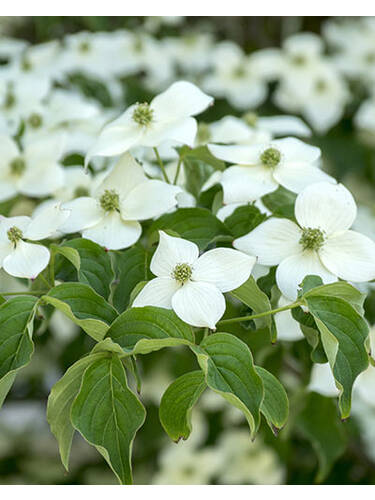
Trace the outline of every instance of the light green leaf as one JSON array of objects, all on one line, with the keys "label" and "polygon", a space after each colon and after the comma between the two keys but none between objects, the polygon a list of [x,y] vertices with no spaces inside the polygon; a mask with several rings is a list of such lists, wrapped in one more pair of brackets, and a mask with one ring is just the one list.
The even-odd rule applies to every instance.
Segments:
[{"label": "light green leaf", "polygon": [[310,312],[313,316],[320,331],[323,347],[328,359],[335,379],[340,391],[339,405],[342,417],[346,418],[350,415],[352,386],[358,375],[367,368],[369,362],[365,344],[369,333],[368,324],[349,303],[339,297],[311,295],[305,299]]},{"label": "light green leaf", "polygon": [[207,385],[234,406],[243,412],[249,424],[252,438],[260,425],[260,409],[264,396],[264,390],[262,380],[255,370],[252,355],[247,345],[236,337],[226,333],[217,333],[207,337],[199,346],[191,346],[205,375]]},{"label": "light green leaf", "polygon": [[322,482],[327,476],[330,471],[333,464],[343,453],[346,447],[346,435],[342,423],[339,421],[335,402],[331,399],[316,393],[311,393],[307,395],[305,404],[303,410],[298,416],[296,422],[296,426],[302,433],[312,444],[317,454],[319,463],[319,469],[316,478],[316,482]]},{"label": "light green leaf", "polygon": [[276,435],[279,430],[283,428],[288,418],[289,410],[289,404],[286,392],[283,386],[275,376],[260,366],[256,366],[255,369],[262,380],[264,388],[264,398],[260,408],[261,412],[265,417],[269,426]]},{"label": "light green leaf", "polygon": [[220,160],[213,156],[209,150],[206,145],[199,146],[195,148],[191,148],[185,145],[178,149],[179,154],[181,158],[185,161],[189,159],[199,160],[207,164],[212,166],[216,170],[225,170],[225,163],[221,160]]},{"label": "light green leaf", "polygon": [[121,346],[125,353],[132,354],[145,354],[168,346],[187,345],[194,343],[194,336],[191,327],[179,319],[175,313],[171,310],[149,306],[146,307],[129,309],[121,314],[113,323],[107,332],[106,337],[110,337],[114,342]]},{"label": "light green leaf", "polygon": [[70,451],[74,432],[74,428],[71,423],[70,414],[73,402],[79,391],[84,371],[93,362],[106,356],[104,352],[89,355],[79,360],[70,367],[59,381],[53,386],[48,399],[47,412],[47,420],[50,426],[51,430],[58,442],[61,461],[68,471]]},{"label": "light green leaf", "polygon": [[262,197],[262,201],[265,206],[271,211],[274,216],[290,218],[294,218],[294,205],[296,197],[296,194],[289,191],[280,185],[277,190]]},{"label": "light green leaf", "polygon": [[84,373],[80,390],[72,406],[71,415],[73,425],[89,443],[95,446],[108,463],[122,484],[132,484],[131,461],[132,444],[137,431],[143,424],[146,412],[142,404],[128,387],[124,368],[117,355],[111,355],[96,361],[89,366]]},{"label": "light green leaf", "polygon": [[230,216],[226,218],[224,222],[234,237],[238,238],[248,233],[261,223],[267,218],[267,215],[260,212],[260,211],[254,204],[248,204],[250,205],[241,206],[235,209],[235,210]]},{"label": "light green leaf", "polygon": [[80,264],[79,268],[71,266],[67,263],[57,265],[57,277],[62,281],[67,282],[78,281],[84,284],[90,285],[95,291],[106,299],[109,297],[111,284],[114,278],[110,257],[109,253],[101,246],[91,241],[83,238],[77,238],[63,243],[59,248],[61,253],[71,250],[77,252],[80,260]]},{"label": "light green leaf", "polygon": [[[246,282],[238,288],[229,293],[253,310],[254,315],[255,314],[272,310],[270,301],[267,295],[262,291],[260,289],[252,276],[251,275]],[[257,328],[268,328],[272,342],[275,342],[277,333],[273,315],[269,315],[261,318],[257,318],[254,320]]]},{"label": "light green leaf", "polygon": [[231,240],[229,232],[225,225],[208,210],[203,208],[181,208],[172,213],[166,214],[154,221],[149,230],[150,237],[159,230],[169,229],[180,235],[183,238],[194,242],[203,250],[212,242],[223,237]]},{"label": "light green leaf", "polygon": [[181,438],[185,440],[189,437],[192,429],[191,424],[191,413],[194,405],[204,390],[207,386],[205,382],[204,373],[200,370],[186,373],[175,380],[166,390],[161,400],[159,411],[159,416],[161,424],[169,436],[173,441],[178,442]]},{"label": "light green leaf", "polygon": [[107,331],[110,324],[114,321],[117,316],[117,312],[102,296],[97,294],[90,286],[79,283],[63,283],[50,290],[48,294],[42,297],[44,302],[53,306],[62,312],[89,335],[98,341],[103,339]]},{"label": "light green leaf", "polygon": [[29,363],[34,350],[34,345],[31,336],[32,334],[33,322],[38,301],[37,297],[29,296],[21,296],[9,300],[0,306],[0,408],[9,391],[15,378],[17,371],[21,368]]},{"label": "light green leaf", "polygon": [[56,253],[54,254],[59,254],[66,258],[75,268],[78,273],[80,270],[81,260],[78,252],[76,249],[68,247],[69,246],[60,246],[53,244],[52,244],[50,248],[52,252]]}]

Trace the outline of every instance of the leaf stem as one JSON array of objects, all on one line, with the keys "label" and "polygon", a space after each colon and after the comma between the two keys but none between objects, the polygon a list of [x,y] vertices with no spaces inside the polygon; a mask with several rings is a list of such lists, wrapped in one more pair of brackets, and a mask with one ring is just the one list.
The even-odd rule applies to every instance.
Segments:
[{"label": "leaf stem", "polygon": [[240,322],[260,318],[266,316],[295,308],[300,306],[302,302],[298,301],[293,302],[293,303],[271,310],[247,316],[232,318],[222,320],[217,323],[217,326],[224,324]]},{"label": "leaf stem", "polygon": [[174,179],[173,184],[176,185],[179,177],[182,162],[182,158],[180,155],[178,162],[176,172]]},{"label": "leaf stem", "polygon": [[155,153],[158,163],[163,175],[165,181],[169,184],[170,184],[170,181],[167,174],[162,160],[156,147],[153,148],[153,149]]}]

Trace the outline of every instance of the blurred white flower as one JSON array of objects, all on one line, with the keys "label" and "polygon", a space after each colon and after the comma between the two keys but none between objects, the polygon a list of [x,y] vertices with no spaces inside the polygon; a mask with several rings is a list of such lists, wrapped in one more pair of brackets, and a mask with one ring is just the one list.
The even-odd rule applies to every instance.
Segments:
[{"label": "blurred white flower", "polygon": [[149,305],[171,309],[185,322],[194,326],[215,329],[215,325],[224,313],[225,309],[225,299],[223,293],[234,289],[241,285],[249,278],[255,259],[229,248],[216,248],[205,253],[199,257],[199,250],[196,244],[187,240],[170,236],[159,230],[160,237],[159,244],[151,260],[150,268],[156,278],[148,282],[135,299],[132,307],[141,307]]}]

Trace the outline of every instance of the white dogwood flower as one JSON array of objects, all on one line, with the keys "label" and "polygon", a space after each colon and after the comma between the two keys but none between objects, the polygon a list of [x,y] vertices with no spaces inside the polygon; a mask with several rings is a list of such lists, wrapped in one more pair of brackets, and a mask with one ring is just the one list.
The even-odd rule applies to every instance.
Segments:
[{"label": "white dogwood flower", "polygon": [[16,277],[34,279],[48,264],[50,256],[49,250],[44,246],[29,242],[39,241],[48,238],[56,232],[69,216],[69,211],[61,208],[60,203],[56,203],[48,207],[36,216],[32,218],[25,216],[10,217],[8,218],[4,217],[0,218],[0,266],[9,274]]},{"label": "white dogwood flower", "polygon": [[275,191],[280,185],[291,191],[299,193],[308,185],[321,181],[334,181],[330,176],[319,169],[317,164],[321,153],[319,148],[308,145],[298,139],[289,137],[261,144],[224,146],[210,144],[208,147],[212,154],[222,160],[235,164],[223,172],[221,183],[223,187],[225,204],[236,203],[243,203],[256,200],[268,193]]},{"label": "white dogwood flower", "polygon": [[158,217],[177,205],[176,196],[182,189],[158,180],[148,180],[142,168],[129,153],[125,153],[109,174],[101,183],[92,196],[83,196],[64,204],[64,207],[71,210],[71,215],[61,229],[66,233],[81,232],[83,237],[91,240],[111,250],[116,250],[129,247],[139,239],[142,231],[141,224],[137,221]]},{"label": "white dogwood flower", "polygon": [[64,169],[59,163],[63,147],[63,136],[58,136],[50,137],[30,143],[21,151],[15,141],[6,135],[0,135],[0,201],[4,201],[12,198],[19,193],[33,197],[40,197],[47,196],[63,186],[64,178]]},{"label": "white dogwood flower", "polygon": [[159,244],[151,260],[150,268],[156,278],[147,283],[133,302],[133,307],[141,307],[149,305],[171,309],[185,322],[194,326],[214,329],[217,322],[225,312],[225,299],[223,293],[237,288],[249,278],[255,261],[255,257],[250,257],[233,249],[225,248],[215,248],[199,256],[199,250],[196,244],[187,240],[170,236],[159,230],[160,237]]},{"label": "white dogwood flower", "polygon": [[197,87],[189,82],[181,81],[173,83],[165,92],[158,95],[149,103],[138,103],[131,106],[118,118],[105,126],[96,142],[86,156],[86,166],[92,156],[115,156],[125,152],[131,148],[140,146],[157,147],[166,140],[170,140],[193,146],[194,140],[197,130],[197,123],[193,116],[202,112],[213,102],[213,98],[205,94]]},{"label": "white dogwood flower", "polygon": [[261,224],[248,234],[234,241],[234,247],[258,258],[260,264],[277,266],[276,279],[278,287],[285,296],[292,300],[296,299],[298,286],[306,275],[319,275],[326,284],[340,279],[356,282],[361,282],[375,279],[375,244],[370,238],[350,229],[356,217],[356,204],[350,192],[341,184],[334,185],[322,182],[309,186],[297,196],[295,207],[295,216],[297,224],[287,219],[271,218]]}]

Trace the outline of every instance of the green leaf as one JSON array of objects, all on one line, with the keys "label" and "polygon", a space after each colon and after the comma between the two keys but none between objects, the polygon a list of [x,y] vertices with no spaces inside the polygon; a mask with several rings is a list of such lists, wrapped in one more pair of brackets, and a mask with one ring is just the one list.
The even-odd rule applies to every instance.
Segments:
[{"label": "green leaf", "polygon": [[294,218],[294,205],[296,197],[296,194],[289,191],[280,185],[277,190],[262,197],[262,202],[274,215],[279,217]]},{"label": "green leaf", "polygon": [[52,244],[50,248],[52,252],[56,253],[54,254],[59,254],[66,258],[74,267],[77,271],[78,273],[80,270],[81,260],[78,252],[76,249],[67,247],[68,246],[60,246],[53,244]]},{"label": "green leaf", "polygon": [[198,370],[192,372],[186,373],[174,381],[166,390],[161,400],[159,411],[159,417],[162,425],[166,432],[173,441],[178,442],[181,438],[185,440],[189,437],[192,429],[191,424],[191,413],[194,405],[206,387],[203,371]]},{"label": "green leaf", "polygon": [[78,254],[80,261],[80,267],[74,266],[66,263],[58,265],[57,278],[66,282],[78,281],[84,284],[90,285],[95,291],[106,299],[109,297],[111,284],[114,278],[110,257],[109,253],[99,245],[89,240],[81,238],[77,238],[63,243],[59,248],[61,253],[70,251],[67,249],[75,250]]},{"label": "green leaf", "polygon": [[261,412],[265,417],[269,426],[276,435],[279,430],[283,428],[288,418],[289,410],[289,401],[285,389],[276,377],[262,367],[256,366],[255,369],[262,380],[264,388],[264,398],[260,408]]},{"label": "green leaf", "polygon": [[209,210],[201,208],[181,208],[172,213],[163,215],[152,224],[149,230],[150,236],[159,230],[169,229],[180,235],[183,238],[194,242],[203,250],[212,242],[220,237],[226,237],[231,239],[228,230],[223,223],[212,214]]},{"label": "green leaf", "polygon": [[368,367],[368,355],[365,344],[368,336],[369,330],[366,322],[350,304],[340,297],[312,295],[305,299],[310,312],[313,315],[321,335],[321,340],[335,379],[340,391],[339,405],[342,418],[346,418],[350,415],[352,386],[357,376]]},{"label": "green leaf", "polygon": [[31,337],[34,318],[38,299],[32,296],[21,296],[9,300],[0,306],[0,408],[12,385],[18,370],[28,364],[34,351],[34,345]]},{"label": "green leaf", "polygon": [[95,446],[108,463],[122,484],[132,484],[131,461],[132,445],[137,431],[143,424],[146,412],[142,404],[128,387],[124,368],[119,358],[115,354],[93,362],[84,373],[80,390],[72,406],[71,415],[73,425],[89,443]]},{"label": "green leaf", "polygon": [[187,345],[194,343],[194,336],[191,327],[178,318],[176,314],[171,310],[150,306],[139,308],[131,308],[124,312],[113,322],[106,335],[116,343],[121,346],[125,353],[130,354],[145,354],[168,346]]},{"label": "green leaf", "polygon": [[336,406],[332,399],[313,392],[307,395],[306,402],[302,411],[297,417],[296,426],[302,433],[312,444],[317,454],[319,463],[319,469],[316,478],[316,482],[322,482],[328,475],[334,462],[342,455],[346,447],[346,436],[342,424],[338,418]]},{"label": "green leaf", "polygon": [[[238,288],[229,293],[238,299],[252,310],[254,314],[272,310],[270,301],[267,295],[263,292],[260,289],[252,276],[251,275],[246,282]],[[267,328],[270,334],[271,341],[275,343],[277,334],[274,319],[272,315],[269,315],[261,318],[257,318],[254,320],[257,328]]]},{"label": "green leaf", "polygon": [[199,146],[193,149],[185,145],[178,149],[179,154],[182,158],[184,162],[189,159],[199,160],[211,166],[216,170],[225,170],[225,162],[213,156],[209,150],[206,145]]},{"label": "green leaf", "polygon": [[47,420],[50,426],[51,430],[58,442],[61,460],[66,470],[68,470],[70,452],[73,436],[75,431],[70,419],[70,415],[72,404],[80,389],[83,374],[87,367],[95,361],[104,357],[104,352],[89,355],[79,360],[70,367],[59,381],[53,386],[48,399],[47,412]]},{"label": "green leaf", "polygon": [[103,339],[107,331],[110,324],[114,321],[117,316],[117,312],[102,296],[97,294],[90,286],[79,283],[63,283],[50,290],[48,294],[42,297],[44,302],[53,306],[62,312],[89,335],[93,338],[98,341]]},{"label": "green leaf", "polygon": [[123,312],[128,307],[131,293],[135,286],[141,281],[148,279],[148,265],[149,263],[148,254],[142,246],[136,246],[127,250],[113,252],[115,257],[115,264],[118,283],[113,294],[113,304],[119,312]]},{"label": "green leaf", "polygon": [[307,341],[312,347],[311,358],[314,363],[326,363],[328,362],[326,354],[325,354],[319,331],[314,318],[311,313],[304,311],[300,306],[291,310],[292,317],[300,323],[300,327]]},{"label": "green leaf", "polygon": [[243,412],[248,422],[253,438],[260,424],[260,408],[264,395],[264,390],[262,380],[255,369],[251,352],[247,345],[235,336],[225,333],[217,333],[207,337],[199,346],[191,346],[205,375],[206,382],[209,387],[223,397],[231,404]]},{"label": "green leaf", "polygon": [[248,233],[261,223],[267,218],[267,215],[260,212],[260,211],[253,203],[248,205],[238,207],[230,216],[225,219],[224,223],[229,229],[232,235],[236,238],[238,238]]}]

